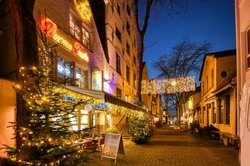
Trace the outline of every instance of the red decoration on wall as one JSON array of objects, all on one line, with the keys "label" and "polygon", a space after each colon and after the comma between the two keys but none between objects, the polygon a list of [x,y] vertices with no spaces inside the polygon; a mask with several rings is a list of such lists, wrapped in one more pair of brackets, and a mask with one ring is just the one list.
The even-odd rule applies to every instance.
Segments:
[{"label": "red decoration on wall", "polygon": [[40,24],[40,28],[42,32],[46,34],[50,37],[52,37],[56,34],[57,30],[57,26],[53,21],[48,18],[43,17],[42,19],[41,17]]}]

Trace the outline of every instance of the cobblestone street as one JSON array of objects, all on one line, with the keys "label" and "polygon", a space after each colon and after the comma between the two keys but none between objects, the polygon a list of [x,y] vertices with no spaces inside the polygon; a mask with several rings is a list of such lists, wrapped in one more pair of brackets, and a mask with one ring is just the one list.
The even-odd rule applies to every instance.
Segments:
[{"label": "cobblestone street", "polygon": [[[132,142],[128,139],[124,139],[125,159],[123,155],[119,154],[116,165],[121,166],[160,166],[164,165],[169,166],[239,166],[238,154],[239,150],[237,150],[233,147],[226,147],[221,143],[216,142],[216,141],[191,135],[189,131],[167,130],[166,126],[161,128],[156,130],[156,131],[149,144],[143,145],[137,145]],[[94,159],[80,165],[98,165],[103,166],[110,165],[114,165],[114,160],[108,159],[106,158],[100,159],[100,152],[96,152],[95,156],[92,154],[89,155],[94,158]]]}]

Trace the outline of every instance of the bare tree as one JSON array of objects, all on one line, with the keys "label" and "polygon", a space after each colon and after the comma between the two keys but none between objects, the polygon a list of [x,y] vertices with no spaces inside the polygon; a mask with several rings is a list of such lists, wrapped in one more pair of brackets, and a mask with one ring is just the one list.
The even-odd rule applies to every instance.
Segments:
[{"label": "bare tree", "polygon": [[[138,80],[137,95],[138,98],[141,102],[141,84],[142,78],[143,62],[144,48],[145,50],[144,39],[149,23],[150,17],[152,13],[152,7],[156,7],[154,8],[157,9],[157,7],[162,7],[166,8],[166,16],[185,12],[190,9],[189,8],[190,0],[181,0],[183,1],[177,0],[133,0],[133,4],[134,8],[136,25],[137,38],[138,50],[138,59],[139,63],[138,70],[139,76]],[[205,0],[195,0],[198,1],[207,1]]]},{"label": "bare tree", "polygon": [[[175,46],[173,46],[169,54],[160,56],[154,63],[153,66],[156,69],[160,72],[159,77],[160,78],[166,79],[171,78],[177,78],[184,77],[192,75],[196,75],[200,70],[201,65],[203,57],[203,55],[211,48],[210,43],[206,42],[202,43],[193,42],[191,41],[187,38],[183,38],[182,40],[178,42]],[[171,103],[175,103],[175,107],[178,112],[180,98],[181,97],[181,93],[174,93],[176,94],[171,94],[165,99],[171,100]],[[177,111],[178,117],[178,119],[180,119],[180,115]]]}]

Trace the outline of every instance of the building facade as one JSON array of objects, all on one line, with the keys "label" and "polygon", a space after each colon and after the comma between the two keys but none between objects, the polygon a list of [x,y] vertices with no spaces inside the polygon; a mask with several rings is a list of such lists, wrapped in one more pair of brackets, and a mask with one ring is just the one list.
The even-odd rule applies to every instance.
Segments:
[{"label": "building facade", "polygon": [[229,50],[225,51],[211,53],[207,53],[204,58],[200,75],[201,88],[200,117],[200,124],[203,128],[212,125],[217,128],[220,132],[232,137],[236,135],[236,123],[237,119],[236,110],[236,50]]},{"label": "building facade", "polygon": [[249,92],[248,87],[249,89],[250,71],[249,72],[250,63],[250,12],[249,10],[250,2],[246,0],[235,0],[236,22],[236,34],[237,56],[237,105],[239,118],[238,119],[238,134],[240,137],[241,146],[240,144],[241,157],[240,161],[242,166],[246,166],[249,165],[249,155],[248,157],[250,146],[250,133],[248,129],[250,125],[249,120],[249,108],[246,107],[249,103]]}]

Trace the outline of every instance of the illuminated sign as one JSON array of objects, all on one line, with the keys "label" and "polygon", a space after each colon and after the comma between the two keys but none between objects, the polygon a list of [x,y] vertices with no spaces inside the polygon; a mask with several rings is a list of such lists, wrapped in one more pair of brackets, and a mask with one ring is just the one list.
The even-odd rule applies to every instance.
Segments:
[{"label": "illuminated sign", "polygon": [[93,72],[92,73],[92,90],[96,90],[101,91],[102,89],[102,71],[95,71]]},{"label": "illuminated sign", "polygon": [[61,35],[57,33],[58,28],[56,24],[51,20],[48,18],[46,18],[42,17],[40,21],[40,28],[43,33],[47,35],[51,38],[56,42],[61,44],[64,47],[70,51],[75,55],[84,60],[87,62],[89,61],[89,56],[88,58],[87,52],[84,48],[79,42],[75,41],[70,42],[62,37]]},{"label": "illuminated sign", "polygon": [[76,101],[76,98],[67,96],[63,95],[65,96],[62,96],[62,99],[65,100],[72,101]]}]

